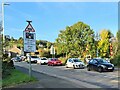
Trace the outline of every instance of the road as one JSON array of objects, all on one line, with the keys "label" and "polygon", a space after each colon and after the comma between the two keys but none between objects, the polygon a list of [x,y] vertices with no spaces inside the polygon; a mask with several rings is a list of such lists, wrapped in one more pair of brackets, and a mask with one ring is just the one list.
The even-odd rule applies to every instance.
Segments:
[{"label": "road", "polygon": [[[54,79],[50,81],[47,82],[51,83],[53,82],[57,85],[53,86],[51,87],[53,88],[57,88],[55,87],[61,88],[59,84],[61,84],[65,86],[63,87],[70,88],[118,88],[118,71],[116,68],[114,72],[104,72],[100,73],[95,71],[87,71],[86,67],[85,69],[79,69],[65,68],[65,66],[52,66],[42,65],[32,64],[32,75],[36,76],[34,75],[36,74],[33,72],[37,72],[42,73],[39,76],[40,81],[42,82],[43,76],[47,75],[49,78],[50,76],[54,77]],[[14,63],[17,69],[19,67],[20,70],[20,67],[28,69],[29,67],[29,64],[25,62],[14,62]],[[44,88],[48,88],[51,86],[47,86]],[[60,79],[61,81],[61,83],[57,80]],[[27,73],[29,72],[27,71],[29,70],[25,71]]]}]

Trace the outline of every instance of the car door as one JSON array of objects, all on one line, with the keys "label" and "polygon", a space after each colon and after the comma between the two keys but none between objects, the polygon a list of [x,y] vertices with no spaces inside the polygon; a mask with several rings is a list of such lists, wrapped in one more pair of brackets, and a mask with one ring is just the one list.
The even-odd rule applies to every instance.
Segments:
[{"label": "car door", "polygon": [[95,58],[93,61],[93,68],[92,66],[93,70],[97,70],[98,64],[98,62]]},{"label": "car door", "polygon": [[69,64],[71,68],[72,67],[73,67],[74,62],[71,58],[69,62],[71,63]]},{"label": "car door", "polygon": [[70,67],[71,67],[71,60],[70,58],[67,62],[67,66]]},{"label": "car door", "polygon": [[95,60],[91,59],[88,64],[88,67],[91,69],[93,69],[93,61]]}]

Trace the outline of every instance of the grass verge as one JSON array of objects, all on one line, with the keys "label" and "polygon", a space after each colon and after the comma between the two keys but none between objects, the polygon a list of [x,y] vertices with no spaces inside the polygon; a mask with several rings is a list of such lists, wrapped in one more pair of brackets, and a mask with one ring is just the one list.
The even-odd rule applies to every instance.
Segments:
[{"label": "grass verge", "polygon": [[15,86],[19,84],[31,82],[34,82],[38,80],[34,77],[31,77],[30,79],[29,75],[26,74],[21,72],[21,71],[14,69],[13,71],[12,69],[11,75],[10,75],[2,80],[2,87],[5,88],[3,87]]}]

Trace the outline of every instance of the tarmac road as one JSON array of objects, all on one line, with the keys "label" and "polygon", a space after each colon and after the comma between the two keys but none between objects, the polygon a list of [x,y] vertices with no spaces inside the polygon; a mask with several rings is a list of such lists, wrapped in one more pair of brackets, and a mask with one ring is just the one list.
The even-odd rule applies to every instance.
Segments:
[{"label": "tarmac road", "polygon": [[[116,68],[114,72],[105,72],[101,73],[94,71],[87,71],[86,67],[85,69],[79,69],[65,68],[65,66],[52,66],[42,65],[32,64],[32,75],[38,78],[40,82],[39,83],[30,85],[31,87],[29,88],[118,88],[118,71]],[[25,62],[16,62],[14,63],[16,68],[23,71],[23,72],[28,73],[29,73],[28,68],[29,70],[29,64]],[[25,86],[27,89],[27,86],[23,85],[22,86],[18,86],[21,88]]]}]

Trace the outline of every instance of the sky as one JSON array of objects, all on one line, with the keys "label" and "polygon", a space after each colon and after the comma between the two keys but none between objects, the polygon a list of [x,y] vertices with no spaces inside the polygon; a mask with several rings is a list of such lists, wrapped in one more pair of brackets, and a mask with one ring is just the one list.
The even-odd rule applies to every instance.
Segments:
[{"label": "sky", "polygon": [[32,20],[32,23],[31,23],[36,32],[36,39],[39,40],[46,40],[51,42],[55,42],[55,40],[58,36],[60,30],[63,30],[67,27],[65,26],[70,26],[80,21],[88,25],[93,29],[95,33],[98,32],[99,32],[103,29],[107,29],[110,30],[116,37],[116,33],[118,30],[118,3],[116,2],[10,2],[9,5],[4,6],[4,31],[5,35],[9,35],[17,39],[20,37],[23,37],[23,32],[28,24],[26,21],[27,20]]}]

